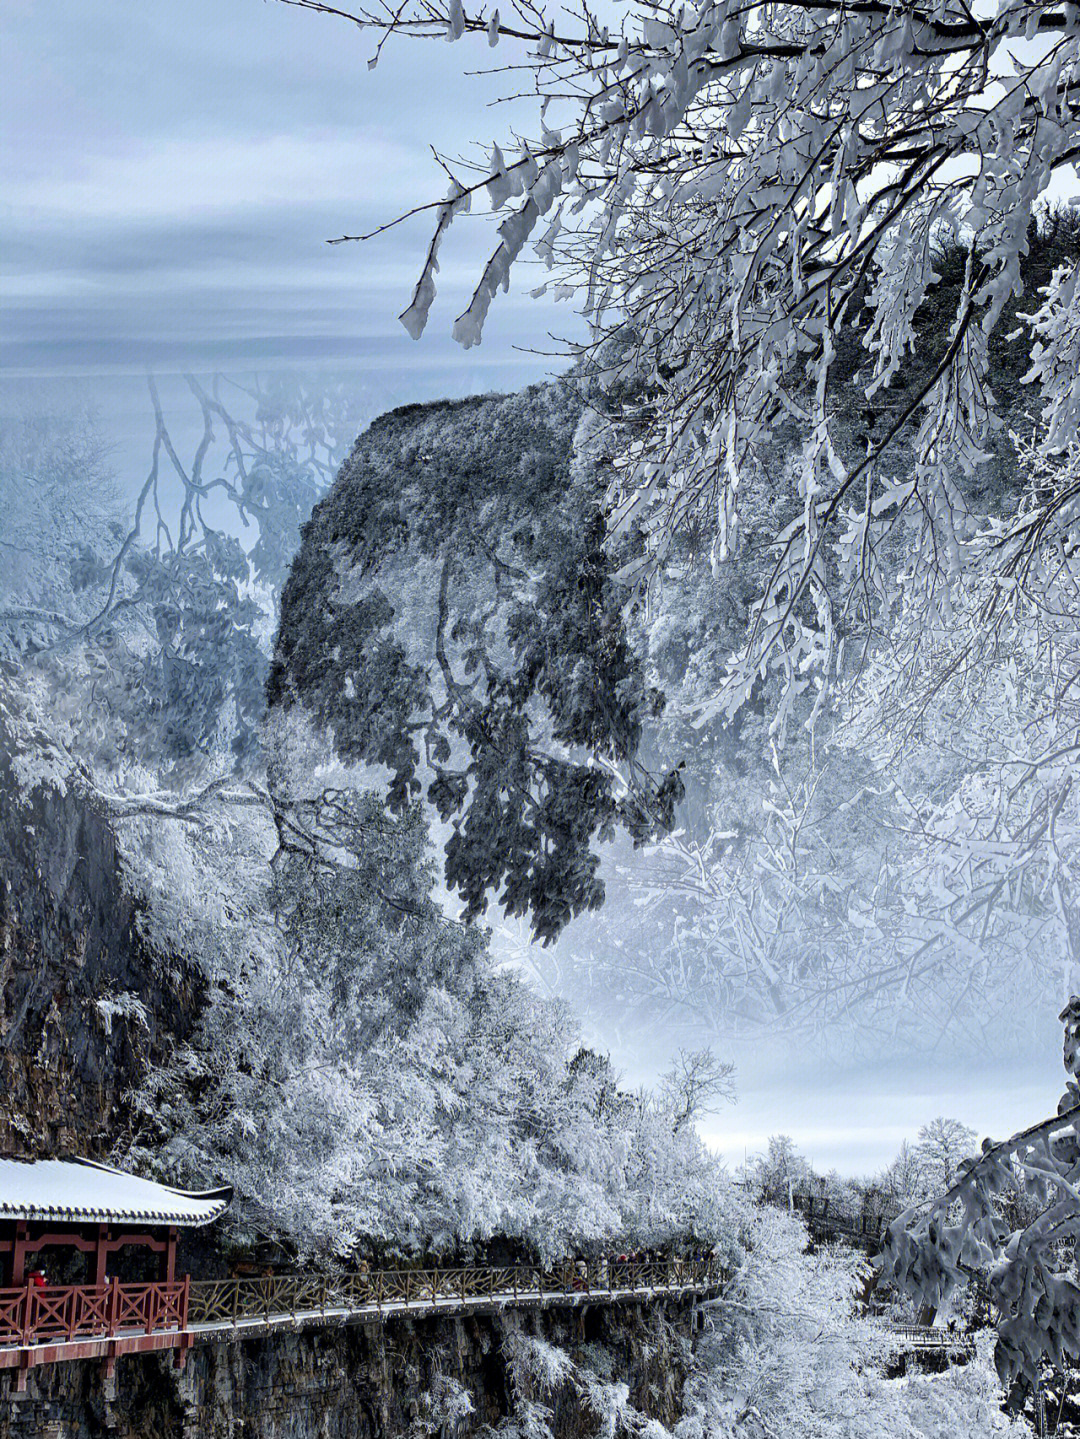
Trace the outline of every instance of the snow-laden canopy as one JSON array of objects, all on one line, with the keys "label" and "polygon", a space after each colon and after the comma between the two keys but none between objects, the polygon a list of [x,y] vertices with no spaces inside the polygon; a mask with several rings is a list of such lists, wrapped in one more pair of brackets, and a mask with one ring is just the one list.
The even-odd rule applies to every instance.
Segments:
[{"label": "snow-laden canopy", "polygon": [[179,1190],[86,1160],[63,1161],[57,1160],[29,1161],[0,1158],[0,1218],[40,1221],[65,1221],[69,1223],[139,1221],[180,1226],[203,1226],[222,1216],[233,1197],[229,1187],[194,1193]]}]

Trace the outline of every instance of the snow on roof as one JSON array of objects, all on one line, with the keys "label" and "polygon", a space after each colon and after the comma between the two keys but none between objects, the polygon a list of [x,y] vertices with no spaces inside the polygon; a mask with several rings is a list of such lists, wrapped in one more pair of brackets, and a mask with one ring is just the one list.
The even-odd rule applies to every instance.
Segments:
[{"label": "snow on roof", "polygon": [[134,1221],[181,1226],[195,1226],[209,1223],[225,1212],[232,1197],[232,1188],[222,1188],[200,1193],[185,1192],[84,1159],[30,1161],[0,1158],[0,1219],[42,1220],[81,1223]]}]

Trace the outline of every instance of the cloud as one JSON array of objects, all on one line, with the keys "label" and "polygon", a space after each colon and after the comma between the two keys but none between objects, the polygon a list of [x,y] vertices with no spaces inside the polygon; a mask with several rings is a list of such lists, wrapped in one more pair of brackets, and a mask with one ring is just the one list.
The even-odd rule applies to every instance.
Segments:
[{"label": "cloud", "polygon": [[770,1134],[787,1133],[818,1169],[867,1174],[880,1170],[894,1157],[903,1138],[914,1140],[920,1128],[938,1115],[958,1118],[982,1135],[1001,1138],[1054,1111],[1063,1080],[1057,1048],[964,1063],[947,1054],[935,1059],[883,1054],[859,1064],[829,1064],[811,1050],[785,1056],[781,1049],[765,1045],[754,1055],[736,1054],[739,1093],[737,1107],[712,1118],[702,1126],[705,1140],[733,1165],[764,1149]]},{"label": "cloud", "polygon": [[335,208],[344,221],[363,196],[363,209],[370,210],[373,195],[388,214],[411,203],[429,178],[429,167],[417,151],[372,132],[338,133],[315,129],[302,134],[288,133],[133,138],[124,149],[72,148],[49,170],[10,178],[5,182],[3,210],[9,222],[18,216],[24,229],[28,220],[47,231],[61,227],[74,240],[71,228],[106,223],[138,226],[167,220],[181,225],[210,217],[258,216],[259,212],[287,207],[300,210]]}]

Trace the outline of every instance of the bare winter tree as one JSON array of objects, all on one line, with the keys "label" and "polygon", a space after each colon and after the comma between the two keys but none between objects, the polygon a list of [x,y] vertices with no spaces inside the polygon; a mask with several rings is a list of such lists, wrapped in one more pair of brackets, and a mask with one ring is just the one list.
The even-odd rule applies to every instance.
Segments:
[{"label": "bare winter tree", "polygon": [[671,1069],[661,1080],[661,1094],[671,1107],[675,1132],[709,1113],[715,1112],[718,1100],[735,1101],[734,1064],[719,1059],[709,1047],[695,1051],[680,1049]]}]

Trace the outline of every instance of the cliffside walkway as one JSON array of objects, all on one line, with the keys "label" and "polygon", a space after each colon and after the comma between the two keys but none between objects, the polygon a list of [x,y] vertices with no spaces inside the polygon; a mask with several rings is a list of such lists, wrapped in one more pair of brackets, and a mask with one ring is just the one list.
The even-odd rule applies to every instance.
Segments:
[{"label": "cliffside walkway", "polygon": [[973,1335],[950,1330],[944,1327],[928,1325],[888,1325],[885,1330],[894,1340],[898,1349],[906,1353],[939,1352],[970,1355],[976,1349]]},{"label": "cliffside walkway", "polygon": [[383,1271],[337,1275],[296,1275],[134,1284],[36,1286],[32,1281],[16,1289],[0,1289],[0,1369],[16,1370],[16,1387],[23,1387],[28,1369],[73,1359],[99,1358],[111,1367],[120,1355],[172,1350],[179,1364],[192,1344],[249,1338],[302,1328],[385,1322],[392,1317],[474,1313],[513,1308],[577,1307],[690,1296],[708,1298],[719,1294],[728,1275],[714,1259],[686,1260],[672,1257],[656,1261],[604,1260],[564,1264],[548,1270],[534,1265]]}]

